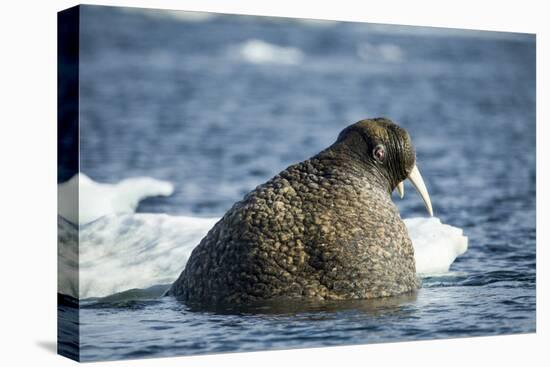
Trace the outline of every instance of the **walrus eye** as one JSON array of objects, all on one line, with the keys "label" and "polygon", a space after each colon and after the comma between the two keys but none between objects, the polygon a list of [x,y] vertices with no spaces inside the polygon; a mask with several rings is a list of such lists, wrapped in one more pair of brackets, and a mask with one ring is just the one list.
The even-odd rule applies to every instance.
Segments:
[{"label": "walrus eye", "polygon": [[385,157],[385,147],[382,145],[378,145],[374,148],[373,153],[373,155],[375,159],[379,161],[383,161]]}]

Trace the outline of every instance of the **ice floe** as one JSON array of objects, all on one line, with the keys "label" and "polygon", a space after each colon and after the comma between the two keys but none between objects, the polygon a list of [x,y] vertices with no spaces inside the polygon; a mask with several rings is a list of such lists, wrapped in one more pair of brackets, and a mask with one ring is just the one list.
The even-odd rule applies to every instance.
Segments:
[{"label": "ice floe", "polygon": [[[102,297],[133,288],[144,289],[155,285],[171,283],[179,276],[193,249],[219,219],[149,213],[135,213],[139,200],[152,195],[169,195],[174,190],[170,183],[149,178],[138,178],[124,180],[117,184],[96,183],[81,173],[69,181],[59,185],[60,209],[58,220],[59,255],[58,260],[59,271],[58,292],[78,298]],[[418,275],[448,272],[455,259],[467,250],[468,240],[461,229],[442,223],[439,218],[409,218],[404,220],[415,250],[416,267]],[[74,194],[79,181],[80,211],[70,210],[62,205],[63,195]]]}]

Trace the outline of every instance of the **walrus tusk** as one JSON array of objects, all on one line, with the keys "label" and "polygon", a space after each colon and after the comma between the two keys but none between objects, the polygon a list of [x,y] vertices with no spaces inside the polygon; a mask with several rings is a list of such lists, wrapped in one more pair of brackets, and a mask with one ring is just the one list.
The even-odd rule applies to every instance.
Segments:
[{"label": "walrus tusk", "polygon": [[433,211],[430,198],[422,177],[416,165],[415,164],[412,170],[408,177],[408,178],[416,189],[420,195],[430,216],[433,216]]},{"label": "walrus tusk", "polygon": [[404,196],[404,181],[403,181],[401,182],[397,185],[397,190],[399,195],[402,200]]}]

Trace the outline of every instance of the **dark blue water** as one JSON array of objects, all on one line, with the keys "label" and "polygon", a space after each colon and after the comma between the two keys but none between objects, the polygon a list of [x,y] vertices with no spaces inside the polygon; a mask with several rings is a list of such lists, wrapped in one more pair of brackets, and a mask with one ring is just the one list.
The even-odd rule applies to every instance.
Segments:
[{"label": "dark blue water", "polygon": [[[262,17],[220,16],[199,21],[115,8],[83,7],[81,22],[80,96],[81,170],[97,181],[113,182],[132,176],[149,176],[174,182],[177,190],[172,197],[149,199],[141,204],[138,211],[220,217],[242,195],[290,164],[308,158],[333,142],[341,128],[365,117],[387,116],[408,130],[416,146],[418,163],[431,195],[435,213],[444,223],[463,228],[470,240],[468,253],[457,259],[447,276],[425,279],[421,290],[415,296],[385,300],[263,306],[245,309],[197,311],[171,298],[86,305],[80,312],[81,359],[90,360],[180,355],[485,335],[535,332],[535,239],[535,37],[530,35],[341,23],[318,24]],[[259,40],[279,47],[268,61],[247,57],[243,50],[250,40]],[[398,203],[403,217],[426,215],[422,204],[409,185],[407,197]]]}]

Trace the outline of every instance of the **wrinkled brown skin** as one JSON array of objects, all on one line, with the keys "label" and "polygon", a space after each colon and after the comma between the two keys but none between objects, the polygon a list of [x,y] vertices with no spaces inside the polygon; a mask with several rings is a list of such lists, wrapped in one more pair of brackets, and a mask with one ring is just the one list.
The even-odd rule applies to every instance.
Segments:
[{"label": "wrinkled brown skin", "polygon": [[[183,272],[168,292],[184,301],[213,304],[226,302],[239,303],[281,298],[348,299],[365,299],[389,296],[415,291],[419,286],[415,269],[414,250],[406,228],[391,197],[392,190],[411,170],[415,161],[414,149],[406,132],[385,118],[361,121],[346,128],[332,146],[306,161],[292,165],[249,193],[221,218],[193,251]],[[385,164],[376,163],[371,155],[372,150],[380,141],[386,145],[388,155]]]}]

